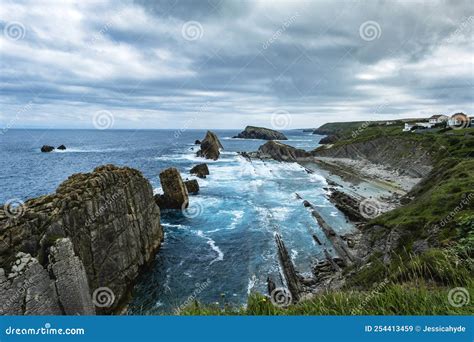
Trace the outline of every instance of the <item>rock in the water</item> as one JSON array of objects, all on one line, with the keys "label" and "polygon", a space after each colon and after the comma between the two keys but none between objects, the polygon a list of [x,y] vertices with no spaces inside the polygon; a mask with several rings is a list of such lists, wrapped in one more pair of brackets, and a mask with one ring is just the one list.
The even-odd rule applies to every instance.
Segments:
[{"label": "rock in the water", "polygon": [[188,192],[179,172],[176,168],[170,168],[163,170],[160,174],[160,180],[164,194],[160,195],[155,195],[155,200],[158,205],[161,209],[182,209],[187,206],[188,200]]},{"label": "rock in the water", "polygon": [[295,161],[300,160],[311,157],[310,153],[305,151],[279,142],[274,141],[270,141],[259,147],[259,149],[257,152],[251,153],[251,156],[255,156],[259,158],[266,159],[274,159],[280,161]]},{"label": "rock in the water", "polygon": [[194,179],[195,180],[188,180],[184,182],[188,193],[195,194],[199,192],[199,185],[198,181]]},{"label": "rock in the water", "polygon": [[210,131],[207,131],[205,138],[201,143],[201,149],[195,154],[199,157],[203,157],[207,159],[217,160],[219,158],[220,154],[220,149],[224,149],[216,134]]},{"label": "rock in the water", "polygon": [[46,152],[51,152],[55,149],[53,148],[55,147],[47,145],[43,145],[41,148],[41,152],[48,153]]},{"label": "rock in the water", "polygon": [[59,150],[66,150],[66,146],[64,145],[60,145],[60,146],[56,148]]},{"label": "rock in the water", "polygon": [[[160,211],[153,199],[153,190],[149,183],[138,170],[107,165],[95,169],[92,173],[74,175],[60,185],[55,193],[26,201],[21,215],[13,219],[8,216],[3,205],[0,205],[0,270],[0,302],[10,298],[8,309],[4,314],[71,314],[115,313],[125,301],[132,285],[143,267],[152,260],[163,239],[163,232],[160,223]],[[110,292],[105,306],[96,298],[101,306],[91,307],[94,291],[99,288],[108,288]],[[8,275],[7,279],[2,279],[1,273]],[[24,291],[18,292],[20,286]]]},{"label": "rock in the water", "polygon": [[200,145],[201,143],[201,141],[199,140],[195,140],[195,145]]},{"label": "rock in the water", "polygon": [[206,174],[207,175],[211,174],[209,172],[208,165],[204,163],[203,164],[199,164],[190,169],[190,173],[195,175],[200,178],[206,178]]},{"label": "rock in the water", "polygon": [[275,130],[270,129],[261,127],[247,126],[244,131],[243,131],[233,138],[253,139],[274,140],[287,140],[287,137],[282,133]]}]

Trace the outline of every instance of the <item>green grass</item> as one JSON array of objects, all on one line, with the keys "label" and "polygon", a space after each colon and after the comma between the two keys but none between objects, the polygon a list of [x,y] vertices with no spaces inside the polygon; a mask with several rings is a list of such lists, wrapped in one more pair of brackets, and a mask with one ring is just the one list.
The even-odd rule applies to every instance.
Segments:
[{"label": "green grass", "polygon": [[[472,315],[474,311],[473,306],[469,304],[458,307],[451,305],[448,299],[448,295],[451,288],[434,286],[424,282],[417,283],[389,284],[382,283],[378,288],[372,291],[337,291],[324,293],[286,308],[275,307],[268,298],[259,294],[253,294],[249,296],[247,306],[238,308],[227,306],[203,306],[196,302],[184,309],[180,314],[185,315]],[[465,288],[470,294],[471,299],[474,294],[474,284],[472,280]]]}]

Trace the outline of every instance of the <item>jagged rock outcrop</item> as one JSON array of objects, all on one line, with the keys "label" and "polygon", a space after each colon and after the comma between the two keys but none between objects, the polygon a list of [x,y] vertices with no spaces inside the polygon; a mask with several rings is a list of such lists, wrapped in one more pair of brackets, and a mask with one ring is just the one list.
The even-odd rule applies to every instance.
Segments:
[{"label": "jagged rock outcrop", "polygon": [[195,154],[199,157],[203,157],[207,159],[217,160],[219,158],[220,154],[220,149],[224,149],[221,143],[216,134],[208,130],[204,139],[201,143],[201,149]]},{"label": "jagged rock outcrop", "polygon": [[210,174],[209,171],[208,165],[204,163],[203,164],[199,164],[191,168],[190,173],[195,175],[200,178],[206,178],[206,176]]},{"label": "jagged rock outcrop", "polygon": [[41,152],[46,153],[51,152],[55,149],[53,148],[55,147],[47,145],[43,145],[41,148]]},{"label": "jagged rock outcrop", "polygon": [[64,145],[60,145],[60,146],[56,148],[59,150],[66,150],[66,146]]},{"label": "jagged rock outcrop", "polygon": [[360,206],[361,198],[356,198],[342,191],[332,188],[329,195],[329,198],[332,203],[352,221],[361,222],[368,220],[363,217],[361,213]]},{"label": "jagged rock outcrop", "polygon": [[320,147],[313,151],[312,154],[317,157],[346,158],[356,160],[367,160],[375,164],[379,164],[388,167],[402,175],[407,175],[417,178],[422,178],[427,176],[432,169],[433,159],[424,146],[420,142],[394,137],[380,137],[372,140],[358,142],[330,148]]},{"label": "jagged rock outcrop", "polygon": [[71,239],[63,238],[57,240],[51,248],[48,267],[44,268],[36,258],[22,252],[17,253],[16,258],[10,274],[6,277],[3,270],[0,274],[0,302],[4,304],[0,306],[0,314],[17,315],[25,314],[30,315],[92,315],[96,312],[92,300],[85,269],[80,259],[75,255]]},{"label": "jagged rock outcrop", "polygon": [[328,135],[320,140],[319,143],[323,145],[328,144],[333,144],[338,141],[338,137],[335,135]]},{"label": "jagged rock outcrop", "polygon": [[291,161],[304,160],[311,157],[310,153],[300,149],[275,141],[270,141],[259,147],[257,152],[248,153],[251,157],[265,159],[274,159],[278,161]]},{"label": "jagged rock outcrop", "polygon": [[252,139],[275,140],[288,140],[286,136],[282,133],[275,130],[270,129],[261,127],[247,126],[244,130],[233,138]]},{"label": "jagged rock outcrop", "polygon": [[[152,260],[163,239],[159,207],[154,203],[151,185],[138,170],[107,165],[95,169],[92,173],[73,175],[59,186],[56,193],[29,200],[13,215],[0,205],[0,299],[13,298],[4,314],[92,314],[94,310],[99,313],[113,313],[123,305],[140,269]],[[90,306],[95,289],[107,287],[113,295],[107,306]]]},{"label": "jagged rock outcrop", "polygon": [[155,200],[158,206],[162,209],[183,209],[187,207],[188,201],[188,192],[186,187],[179,172],[176,168],[169,168],[164,170],[160,174],[160,180],[163,190],[163,194],[159,195],[155,195]]},{"label": "jagged rock outcrop", "polygon": [[194,180],[188,180],[184,182],[185,185],[188,192],[188,193],[193,194],[195,194],[199,192],[199,184],[197,180],[193,179]]},{"label": "jagged rock outcrop", "polygon": [[195,144],[194,142],[195,145],[200,145],[201,143],[201,141],[199,140],[195,140]]}]

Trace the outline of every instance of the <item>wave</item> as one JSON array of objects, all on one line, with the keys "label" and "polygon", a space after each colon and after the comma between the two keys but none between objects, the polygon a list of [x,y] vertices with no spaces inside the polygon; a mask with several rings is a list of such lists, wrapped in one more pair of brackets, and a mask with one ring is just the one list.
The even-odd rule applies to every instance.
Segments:
[{"label": "wave", "polygon": [[190,226],[180,225],[182,224],[177,224],[165,223],[161,222],[161,225],[165,227],[173,228],[184,229],[189,227]]},{"label": "wave", "polygon": [[198,236],[203,238],[207,240],[207,244],[210,246],[213,251],[217,253],[217,257],[211,261],[209,265],[211,265],[216,262],[224,260],[224,254],[216,244],[216,242],[212,239],[205,235],[204,234],[202,230],[198,230],[197,233]]},{"label": "wave", "polygon": [[116,148],[96,149],[86,149],[72,148],[68,148],[65,150],[60,150],[56,149],[51,152],[54,153],[97,153],[118,152],[123,152],[129,150],[125,148]]},{"label": "wave", "polygon": [[247,288],[247,295],[250,295],[252,290],[256,285],[257,281],[257,278],[255,274],[250,278],[249,277]]}]

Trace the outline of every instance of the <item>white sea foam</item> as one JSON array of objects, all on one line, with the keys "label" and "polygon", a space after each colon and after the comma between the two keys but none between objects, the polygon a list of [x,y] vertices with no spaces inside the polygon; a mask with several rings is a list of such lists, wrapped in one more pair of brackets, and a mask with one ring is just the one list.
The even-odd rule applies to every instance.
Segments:
[{"label": "white sea foam", "polygon": [[127,151],[127,149],[125,148],[121,148],[91,149],[86,149],[72,148],[68,148],[65,150],[60,150],[56,149],[51,152],[56,153],[99,153],[116,152],[120,152]]},{"label": "white sea foam", "polygon": [[209,239],[207,243],[210,245],[213,250],[217,253],[217,257],[213,260],[212,260],[210,264],[211,266],[214,262],[221,261],[224,259],[224,254],[217,245],[216,245],[214,240],[210,239]]},{"label": "white sea foam", "polygon": [[298,251],[294,249],[291,249],[291,259],[294,260],[298,255]]},{"label": "white sea foam", "polygon": [[255,274],[250,278],[249,277],[247,289],[247,293],[249,296],[252,290],[255,286],[257,282],[257,278]]},{"label": "white sea foam", "polygon": [[289,214],[293,209],[289,207],[278,207],[274,208],[271,208],[269,209],[273,218],[279,221],[285,221],[289,215]]},{"label": "white sea foam", "polygon": [[[244,215],[244,211],[242,210],[222,210],[217,213],[219,214],[232,215],[231,223],[230,224],[226,229],[227,230],[232,230],[236,228],[239,223],[240,223],[242,218]],[[220,229],[216,229],[218,230],[213,230],[215,231],[222,230]]]},{"label": "white sea foam", "polygon": [[211,247],[211,249],[217,253],[217,257],[210,262],[210,266],[211,265],[216,262],[224,260],[224,254],[216,244],[214,240],[205,235],[202,230],[199,230],[196,232],[198,236],[203,238],[207,240],[207,244]]},{"label": "white sea foam", "polygon": [[161,225],[165,227],[173,228],[184,229],[189,227],[184,225],[178,224],[173,224],[162,222],[161,221]]}]

